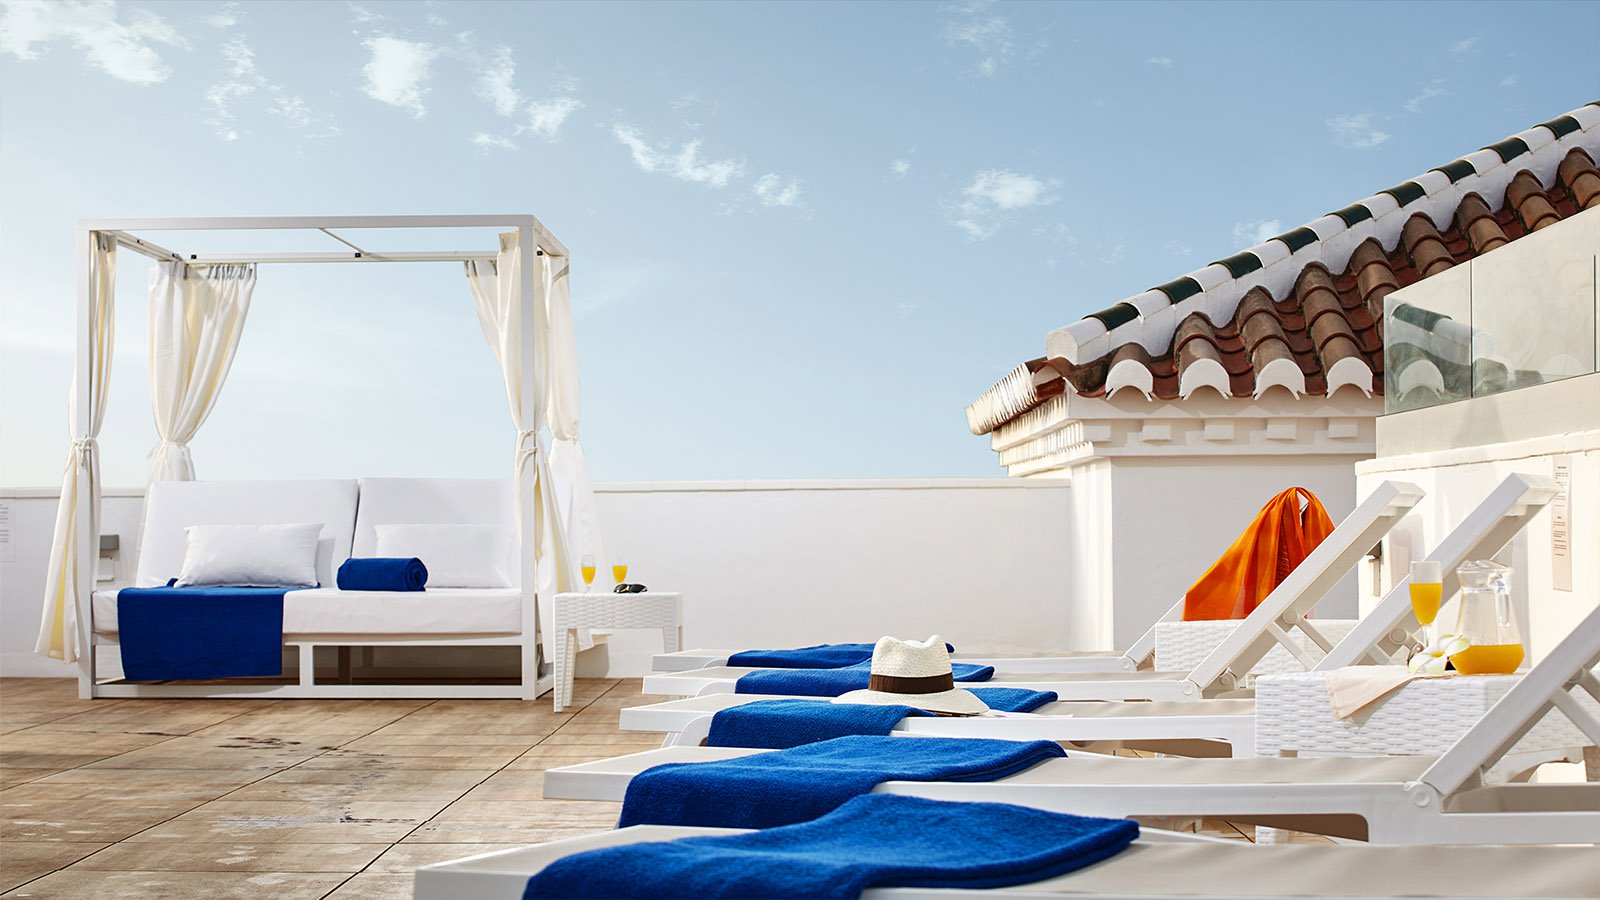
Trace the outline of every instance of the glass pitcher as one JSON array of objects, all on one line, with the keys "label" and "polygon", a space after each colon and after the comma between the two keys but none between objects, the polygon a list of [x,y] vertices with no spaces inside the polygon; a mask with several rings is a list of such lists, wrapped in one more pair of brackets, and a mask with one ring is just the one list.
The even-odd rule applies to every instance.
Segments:
[{"label": "glass pitcher", "polygon": [[1456,670],[1465,675],[1512,674],[1521,664],[1525,655],[1511,602],[1509,584],[1512,568],[1490,561],[1478,560],[1465,562],[1457,571],[1460,584],[1459,610],[1456,634],[1470,645],[1466,649],[1449,656]]}]

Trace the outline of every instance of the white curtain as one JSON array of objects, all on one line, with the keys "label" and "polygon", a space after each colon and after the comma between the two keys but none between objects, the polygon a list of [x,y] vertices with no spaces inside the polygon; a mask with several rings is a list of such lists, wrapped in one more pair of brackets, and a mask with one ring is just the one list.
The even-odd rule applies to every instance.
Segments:
[{"label": "white curtain", "polygon": [[542,343],[549,361],[549,380],[547,416],[552,437],[550,463],[558,504],[574,555],[592,555],[600,568],[599,584],[606,584],[609,573],[592,484],[586,460],[578,438],[580,397],[577,352],[570,300],[569,259],[547,256],[549,279],[547,294],[548,322]]},{"label": "white curtain", "polygon": [[256,279],[256,265],[222,265],[190,267],[177,261],[157,263],[150,272],[150,363],[152,407],[160,441],[154,450],[150,481],[194,480],[195,472],[188,444],[214,407],[239,345]]},{"label": "white curtain", "polygon": [[[517,232],[500,234],[500,250],[495,261],[467,261],[466,272],[483,333],[502,371],[513,423],[518,432],[515,453],[515,487],[523,561],[523,590],[535,589],[545,661],[553,660],[556,649],[550,624],[553,595],[571,589],[577,574],[551,488],[553,482],[541,437],[549,377],[547,356],[539,351],[539,336],[547,327],[548,315],[544,294],[549,280],[543,269],[549,258],[539,255],[533,268],[534,290],[532,310],[525,310],[521,302],[522,264]],[[531,568],[536,574],[536,583],[529,586],[527,575]],[[533,522],[526,521],[530,505]]]},{"label": "white curtain", "polygon": [[[86,286],[88,306],[80,312],[80,338],[69,407],[69,425],[72,442],[61,489],[36,652],[72,663],[80,656],[76,598],[92,587],[97,562],[101,489],[97,441],[104,415],[114,343],[114,291],[117,243],[109,234],[91,233]],[[87,543],[93,548],[86,560],[80,556],[80,536],[85,531],[92,537]],[[80,406],[80,388],[87,402],[87,410]]]}]

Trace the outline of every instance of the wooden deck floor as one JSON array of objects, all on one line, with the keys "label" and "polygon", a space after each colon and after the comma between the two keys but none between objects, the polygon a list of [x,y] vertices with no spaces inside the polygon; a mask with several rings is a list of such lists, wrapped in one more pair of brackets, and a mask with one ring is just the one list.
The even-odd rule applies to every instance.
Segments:
[{"label": "wooden deck floor", "polygon": [[[618,732],[619,709],[644,702],[638,681],[579,680],[573,707],[558,716],[547,703],[506,700],[77,700],[74,681],[0,678],[0,892],[6,897],[228,898],[409,898],[412,870],[418,865],[608,829],[615,824],[619,803],[544,801],[540,791],[545,768],[658,746],[660,735]],[[1227,823],[1207,821],[1202,827],[1210,834],[1245,839]]]}]

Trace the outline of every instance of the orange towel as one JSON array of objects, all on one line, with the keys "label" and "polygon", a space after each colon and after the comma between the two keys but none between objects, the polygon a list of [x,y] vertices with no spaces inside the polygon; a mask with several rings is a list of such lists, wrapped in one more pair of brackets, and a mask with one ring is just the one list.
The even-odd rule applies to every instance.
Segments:
[{"label": "orange towel", "polygon": [[[1308,490],[1296,486],[1273,497],[1227,551],[1186,593],[1183,620],[1242,619],[1257,607],[1334,528],[1319,499]],[[1300,508],[1300,496],[1305,498],[1305,509]]]}]

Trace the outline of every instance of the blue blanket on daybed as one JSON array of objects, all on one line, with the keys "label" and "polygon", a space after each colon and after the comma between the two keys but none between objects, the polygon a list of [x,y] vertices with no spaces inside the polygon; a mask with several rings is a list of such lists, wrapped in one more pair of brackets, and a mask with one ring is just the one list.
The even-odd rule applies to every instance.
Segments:
[{"label": "blue blanket on daybed", "polygon": [[131,681],[185,680],[282,675],[283,599],[289,589],[281,587],[170,587],[120,589],[117,597],[119,641],[124,678]]},{"label": "blue blanket on daybed", "polygon": [[[841,704],[823,700],[783,699],[748,703],[722,710],[714,714],[706,742],[707,746],[783,749],[849,735],[888,735],[900,721],[909,716],[926,717],[934,714],[910,706],[892,705]],[[1028,712],[1058,699],[1056,693],[1013,688],[979,688],[971,691],[992,709],[1010,712]]]},{"label": "blue blanket on daybed", "polygon": [[[874,650],[874,643],[847,643],[843,644],[825,644],[785,650],[752,650],[735,653],[728,658],[727,665],[740,667],[794,669],[827,669],[844,667],[870,661]],[[946,643],[947,652],[954,652],[953,646]]]},{"label": "blue blanket on daybed", "polygon": [[1054,742],[943,738],[903,738],[884,736],[848,736],[792,748],[714,762],[666,764],[649,769],[630,780],[619,825],[651,824],[767,828],[815,819],[886,780],[985,782],[1015,774],[1048,759],[1065,757],[1063,749]]},{"label": "blue blanket on daybed", "polygon": [[1116,855],[1138,837],[1139,827],[1133,820],[1088,818],[996,803],[958,803],[892,795],[864,795],[813,821],[736,835],[633,844],[580,853],[555,861],[528,881],[523,898],[853,898],[872,887],[979,889],[1028,884],[1056,877]]},{"label": "blue blanket on daybed", "polygon": [[383,591],[412,592],[425,590],[428,575],[428,571],[422,560],[415,558],[348,558],[340,567],[336,574],[336,583],[340,591]]},{"label": "blue blanket on daybed", "polygon": [[[825,697],[836,697],[851,691],[868,689],[870,680],[870,660],[852,666],[828,669],[768,669],[748,673],[740,677],[736,683],[736,693]],[[955,682],[983,682],[992,678],[995,670],[992,666],[956,663],[953,667]]]}]

